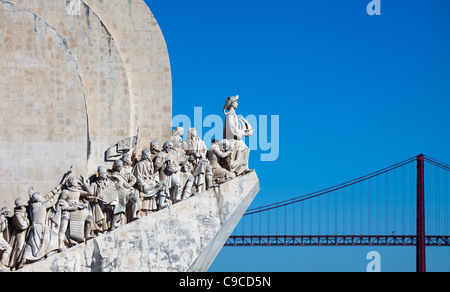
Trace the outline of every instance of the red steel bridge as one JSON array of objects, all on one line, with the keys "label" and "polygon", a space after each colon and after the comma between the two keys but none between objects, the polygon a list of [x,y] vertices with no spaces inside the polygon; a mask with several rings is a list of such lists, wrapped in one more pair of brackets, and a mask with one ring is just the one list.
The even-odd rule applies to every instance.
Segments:
[{"label": "red steel bridge", "polygon": [[424,155],[419,155],[373,173],[324,190],[265,206],[248,210],[228,241],[225,246],[394,246],[416,246],[417,272],[426,272],[426,246],[450,247],[450,165]]}]

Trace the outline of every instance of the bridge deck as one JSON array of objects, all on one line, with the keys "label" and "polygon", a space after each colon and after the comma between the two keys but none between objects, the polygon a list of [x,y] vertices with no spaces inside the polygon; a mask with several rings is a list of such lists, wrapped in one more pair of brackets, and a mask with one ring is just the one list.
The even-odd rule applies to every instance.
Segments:
[{"label": "bridge deck", "polygon": [[[321,235],[313,236],[293,236],[285,235],[273,236],[275,235],[265,236],[258,235],[254,236],[231,236],[227,241],[225,246],[278,246],[417,246],[417,236],[413,235],[404,235],[400,236],[392,235],[372,235],[368,236],[360,235],[332,236]],[[450,246],[450,236],[426,236],[425,244],[428,246],[440,247],[445,246]]]}]

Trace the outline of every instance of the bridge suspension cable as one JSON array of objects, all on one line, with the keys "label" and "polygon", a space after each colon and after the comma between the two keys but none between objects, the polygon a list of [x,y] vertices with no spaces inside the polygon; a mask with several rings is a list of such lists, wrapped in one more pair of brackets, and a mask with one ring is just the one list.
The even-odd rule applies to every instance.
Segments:
[{"label": "bridge suspension cable", "polygon": [[413,162],[416,161],[416,156],[408,159],[388,167],[359,178],[340,184],[336,186],[312,193],[291,199],[284,201],[260,207],[248,210],[244,216],[247,216],[266,211],[283,207],[303,201],[307,200],[327,194],[365,181],[378,176],[384,174],[401,167]]},{"label": "bridge suspension cable", "polygon": [[375,172],[323,190],[279,202],[248,210],[228,241],[227,246],[293,245],[362,245],[414,245],[418,243],[416,234],[418,218],[417,197],[418,184],[417,161],[421,156],[425,165],[424,180],[426,227],[427,234],[423,242],[430,246],[450,246],[450,209],[450,165],[430,157],[421,155],[404,160]]}]

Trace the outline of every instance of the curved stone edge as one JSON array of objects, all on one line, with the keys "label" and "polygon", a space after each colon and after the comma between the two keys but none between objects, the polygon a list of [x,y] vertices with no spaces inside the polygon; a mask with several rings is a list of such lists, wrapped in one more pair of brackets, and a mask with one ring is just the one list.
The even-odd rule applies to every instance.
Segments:
[{"label": "curved stone edge", "polygon": [[[103,162],[104,151],[113,145],[123,137],[129,137],[135,135],[136,129],[131,127],[131,98],[127,73],[124,62],[115,42],[107,28],[98,15],[80,0],[80,9],[76,15],[68,12],[70,1],[50,0],[9,0],[16,5],[32,12],[52,26],[64,39],[67,46],[73,54],[77,63],[82,79],[83,88],[86,99],[86,109],[89,128],[87,133],[88,145],[86,150],[87,168],[84,172],[90,173],[95,171],[98,165]],[[69,109],[66,114],[70,113]]]},{"label": "curved stone edge", "polygon": [[[171,138],[172,107],[172,95],[170,62],[166,43],[161,30],[154,16],[144,1],[140,0],[82,0],[84,14],[78,16],[69,14],[63,9],[71,1],[51,0],[8,0],[41,18],[66,39],[66,44],[75,58],[83,86],[86,117],[82,119],[87,121],[86,134],[87,143],[78,149],[86,158],[68,161],[62,165],[47,179],[43,180],[39,178],[36,183],[25,183],[17,181],[16,186],[20,183],[20,187],[4,187],[3,197],[5,204],[11,207],[16,196],[27,197],[27,189],[32,186],[36,187],[43,192],[50,190],[59,180],[61,175],[73,164],[77,169],[76,174],[92,174],[100,164],[104,164],[104,151],[115,144],[120,139],[135,135],[138,128],[140,129],[140,141],[138,153],[144,148],[148,148],[148,142],[158,139],[161,143]],[[120,69],[117,74],[124,77],[119,91],[127,97],[124,101],[132,103],[127,107],[126,127],[117,127],[115,123],[105,136],[98,125],[103,125],[104,120],[97,119],[93,113],[104,107],[97,105],[96,100],[108,100],[109,95],[102,94],[98,99],[95,93],[97,89],[93,83],[98,78],[92,78],[84,73],[90,62],[81,62],[83,43],[78,43],[79,31],[72,29],[71,24],[75,24],[79,21],[92,25],[93,17],[97,18],[102,32],[107,35],[110,42],[110,48],[114,53],[116,64]],[[107,121],[114,123],[122,119],[114,118]],[[89,38],[89,42],[98,40]],[[1,160],[9,157],[0,156]],[[90,87],[94,93],[90,95]],[[117,96],[113,100],[120,100]]]},{"label": "curved stone edge", "polygon": [[236,209],[209,244],[191,266],[189,267],[188,272],[207,272],[217,256],[236,227],[256,196],[260,190],[260,186],[259,181],[249,192],[245,198],[242,202]]},{"label": "curved stone edge", "polygon": [[229,236],[257,194],[260,188],[259,181],[255,171],[220,186],[220,191],[216,189],[208,191],[143,218],[118,229],[79,245],[63,253],[53,255],[44,260],[25,267],[21,272],[174,272],[207,271],[218,254]]},{"label": "curved stone edge", "polygon": [[[23,26],[16,27],[14,31],[22,29],[22,33],[17,35],[23,37],[28,36],[24,33],[33,30],[34,35],[40,32],[36,28],[37,23],[41,24],[46,35],[56,37],[56,43],[66,59],[66,66],[74,71],[75,75],[73,80],[80,85],[79,89],[76,93],[72,92],[73,100],[79,100],[79,105],[82,105],[82,114],[79,119],[73,125],[77,122],[82,126],[83,132],[79,137],[83,138],[73,143],[75,135],[68,135],[58,141],[52,140],[47,136],[51,132],[43,134],[43,139],[39,141],[35,141],[31,139],[29,133],[23,133],[19,132],[14,134],[20,135],[10,141],[5,133],[0,133],[2,143],[15,143],[15,150],[27,148],[27,154],[20,157],[4,154],[0,155],[0,159],[4,168],[9,168],[7,172],[2,174],[3,179],[7,178],[13,173],[19,173],[24,174],[29,180],[27,184],[15,178],[6,181],[0,180],[1,188],[2,192],[0,200],[3,206],[7,206],[13,209],[14,198],[21,197],[28,200],[27,189],[32,186],[43,192],[47,189],[51,189],[54,183],[59,180],[64,168],[61,163],[68,159],[69,155],[63,156],[51,155],[54,161],[50,167],[47,163],[45,169],[33,170],[29,166],[33,164],[43,164],[46,160],[33,155],[33,146],[43,149],[46,143],[53,143],[52,147],[46,146],[53,151],[62,149],[67,150],[70,144],[75,149],[82,148],[87,149],[89,146],[89,123],[86,111],[86,97],[83,87],[83,80],[79,65],[76,57],[67,44],[65,37],[52,25],[35,13],[18,4],[13,0],[0,0],[0,4],[8,5],[12,8],[1,11],[10,11],[17,13],[17,17],[23,17],[23,15],[29,15],[33,22],[28,23],[22,18]],[[81,162],[75,166],[76,171],[85,171],[86,166],[85,152],[78,155],[73,155],[74,159]],[[9,131],[17,130],[17,124],[9,125],[6,121],[6,125],[10,127]],[[21,160],[28,162],[28,167],[19,167]],[[53,124],[45,126],[54,127],[50,130],[55,130],[55,128],[64,129]],[[13,112],[12,108],[6,108],[5,111]],[[42,180],[43,175],[50,177],[48,179]],[[30,118],[30,116],[21,116],[22,119]],[[47,171],[52,167],[57,171]],[[60,131],[54,134],[60,136]],[[72,109],[76,107],[72,103]],[[49,184],[48,181],[55,181]],[[23,139],[18,142],[18,138]]]},{"label": "curved stone edge", "polygon": [[[132,106],[131,109],[132,113],[131,128],[140,130],[140,140],[148,143],[152,140],[167,141],[171,139],[172,109],[172,82],[171,69],[167,45],[161,29],[154,15],[144,0],[110,0],[106,1],[94,0],[81,0],[98,15],[107,28],[117,45],[125,66],[128,75]],[[140,144],[137,153],[149,146]]]}]

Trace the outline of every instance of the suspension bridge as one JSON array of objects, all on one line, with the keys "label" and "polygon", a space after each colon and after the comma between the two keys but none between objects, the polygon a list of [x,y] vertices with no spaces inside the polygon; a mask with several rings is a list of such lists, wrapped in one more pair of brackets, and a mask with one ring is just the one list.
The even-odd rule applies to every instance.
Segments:
[{"label": "suspension bridge", "polygon": [[426,272],[426,247],[450,247],[450,219],[449,215],[450,201],[450,165],[421,154],[365,176],[341,184],[330,188],[284,201],[248,210],[237,227],[229,238],[225,246],[231,247],[276,246],[416,246],[416,272]]}]

